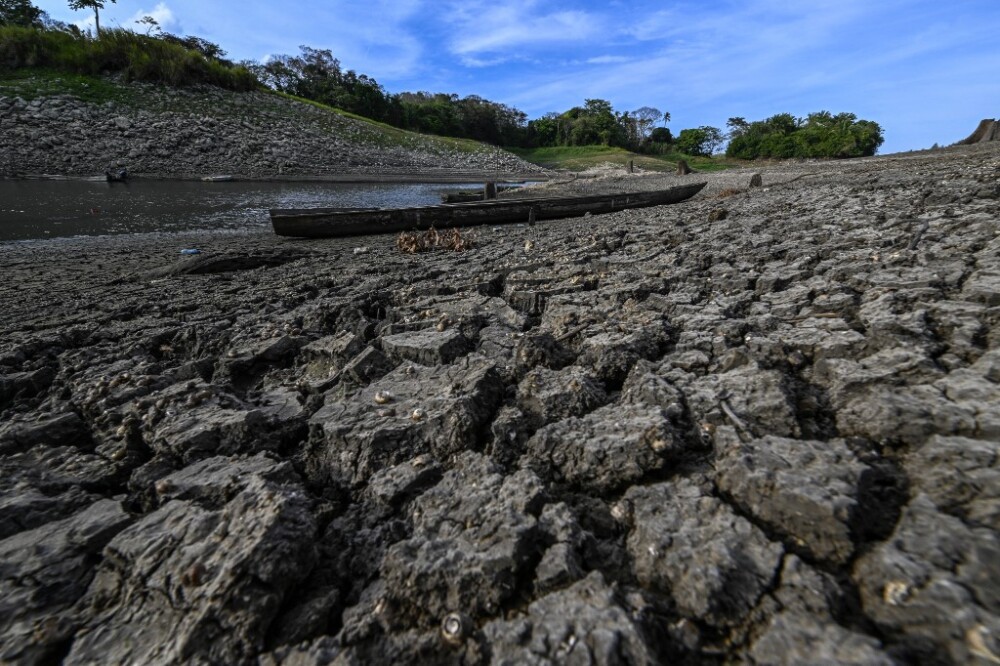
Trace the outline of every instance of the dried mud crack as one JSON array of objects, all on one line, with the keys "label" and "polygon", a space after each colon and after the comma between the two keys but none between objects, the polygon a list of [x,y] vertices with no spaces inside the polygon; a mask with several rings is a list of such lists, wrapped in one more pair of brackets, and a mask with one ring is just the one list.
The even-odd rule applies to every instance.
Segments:
[{"label": "dried mud crack", "polygon": [[[577,180],[565,188],[655,187],[696,177],[711,181],[702,195],[680,205],[540,224],[477,228],[466,251],[400,252],[391,236],[300,243],[262,234],[154,235],[0,245],[0,404],[0,661],[7,663],[519,663],[989,664],[1000,660],[1000,158],[995,145],[845,162],[778,165],[759,170],[763,186],[747,188],[751,172]],[[177,262],[179,248],[198,246],[199,260]]]}]

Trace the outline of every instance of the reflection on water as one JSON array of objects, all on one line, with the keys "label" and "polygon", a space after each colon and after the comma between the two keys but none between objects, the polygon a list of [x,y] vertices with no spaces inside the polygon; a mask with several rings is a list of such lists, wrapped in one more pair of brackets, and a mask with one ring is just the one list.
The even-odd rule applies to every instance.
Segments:
[{"label": "reflection on water", "polygon": [[269,227],[269,208],[413,206],[440,203],[440,193],[460,189],[482,188],[482,184],[357,184],[323,183],[137,181],[126,183],[96,181],[0,181],[0,241],[73,236],[199,230],[231,230]]}]

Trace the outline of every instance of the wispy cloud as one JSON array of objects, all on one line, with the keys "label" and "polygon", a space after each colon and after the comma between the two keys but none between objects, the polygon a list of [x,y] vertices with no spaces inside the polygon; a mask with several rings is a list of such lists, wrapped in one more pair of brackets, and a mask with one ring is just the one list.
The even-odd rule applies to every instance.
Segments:
[{"label": "wispy cloud", "polygon": [[[244,30],[247,23],[260,27],[245,35],[233,37],[251,45],[253,57],[259,58],[264,54],[296,54],[301,45],[330,50],[346,69],[352,69],[380,80],[405,77],[413,74],[423,64],[425,47],[415,23],[425,0],[337,0],[332,2],[306,2],[299,13],[290,12],[288,7],[272,3],[246,3],[242,27],[225,28],[225,19],[205,26],[213,30]],[[228,40],[220,34],[218,38]]]},{"label": "wispy cloud", "polygon": [[603,55],[605,56],[600,56],[589,58],[585,61],[587,64],[596,65],[617,64],[629,62],[631,58],[624,56]]},{"label": "wispy cloud", "polygon": [[457,36],[450,40],[449,50],[471,66],[484,59],[497,63],[513,59],[525,51],[536,52],[571,43],[579,43],[599,37],[602,23],[596,13],[574,9],[552,9],[552,3],[543,4],[535,0],[518,0],[501,4],[479,0],[448,3],[449,10],[447,14]]}]

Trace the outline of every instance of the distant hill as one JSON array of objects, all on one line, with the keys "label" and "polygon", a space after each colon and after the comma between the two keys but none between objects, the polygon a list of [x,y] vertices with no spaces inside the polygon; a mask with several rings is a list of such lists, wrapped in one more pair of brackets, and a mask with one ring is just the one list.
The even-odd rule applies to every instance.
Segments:
[{"label": "distant hill", "polygon": [[957,145],[971,145],[979,143],[994,141],[1000,141],[1000,124],[994,119],[983,119],[980,123],[976,130],[967,138],[957,143]]}]

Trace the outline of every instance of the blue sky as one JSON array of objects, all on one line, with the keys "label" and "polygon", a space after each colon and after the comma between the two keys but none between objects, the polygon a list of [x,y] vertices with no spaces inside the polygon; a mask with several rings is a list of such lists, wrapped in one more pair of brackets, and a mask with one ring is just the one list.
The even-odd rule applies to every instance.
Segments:
[{"label": "blue sky", "polygon": [[[698,0],[669,2],[648,0],[341,0],[278,2],[247,0],[121,0],[102,11],[102,24],[141,29],[134,20],[152,14],[168,32],[199,36],[222,45],[233,59],[260,60],[274,54],[297,54],[299,45],[330,49],[346,68],[374,77],[390,92],[422,90],[476,95],[517,107],[532,117],[582,104],[585,98],[603,98],[621,111],[649,105],[672,113],[672,131],[709,124],[723,129],[729,116],[756,120],[785,111],[801,117],[813,111],[850,112],[882,124],[886,138],[882,154],[955,142],[970,134],[982,118],[1000,116],[1000,0]],[[91,14],[69,10],[65,0],[34,1],[53,18],[69,22],[85,22]]]}]

